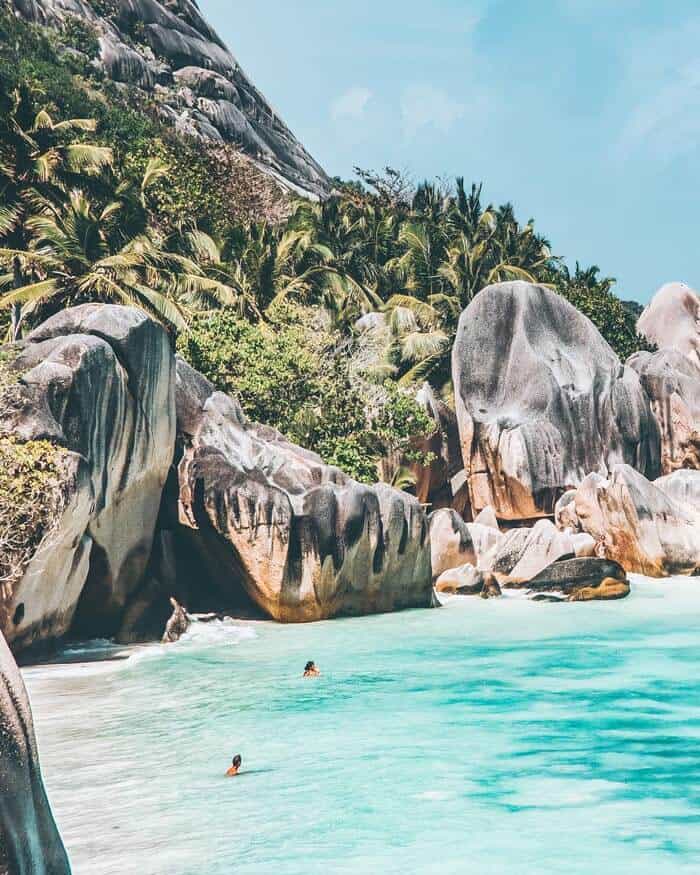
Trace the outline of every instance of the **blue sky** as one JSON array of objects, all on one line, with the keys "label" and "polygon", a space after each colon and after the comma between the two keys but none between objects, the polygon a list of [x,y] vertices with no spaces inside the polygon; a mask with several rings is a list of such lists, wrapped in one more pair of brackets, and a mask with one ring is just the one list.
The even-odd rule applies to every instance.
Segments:
[{"label": "blue sky", "polygon": [[700,286],[698,217],[700,182],[700,4],[682,0],[465,0],[245,0],[200,0],[200,6],[246,71],[308,149],[331,175],[351,177],[353,165],[376,169],[387,164],[408,170],[415,178],[464,175],[468,181],[483,181],[486,198],[496,203],[512,200],[522,221],[534,216],[538,230],[549,237],[554,252],[572,262],[597,263],[604,273],[618,278],[617,294],[645,302],[661,283],[676,279]]}]

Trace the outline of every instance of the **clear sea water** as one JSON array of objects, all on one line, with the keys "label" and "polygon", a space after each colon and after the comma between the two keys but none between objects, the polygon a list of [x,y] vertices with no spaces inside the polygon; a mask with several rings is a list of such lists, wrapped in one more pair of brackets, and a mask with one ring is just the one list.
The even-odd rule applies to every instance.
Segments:
[{"label": "clear sea water", "polygon": [[[700,873],[700,581],[637,582],[626,602],[562,605],[455,597],[442,609],[297,626],[235,622],[198,627],[176,646],[141,648],[123,661],[33,667],[25,671],[34,709],[46,784],[77,875],[179,875],[359,873],[473,873],[481,875]],[[223,775],[235,752],[243,754],[243,774],[230,780]],[[306,659],[315,659],[324,673],[318,680],[300,678]]]}]

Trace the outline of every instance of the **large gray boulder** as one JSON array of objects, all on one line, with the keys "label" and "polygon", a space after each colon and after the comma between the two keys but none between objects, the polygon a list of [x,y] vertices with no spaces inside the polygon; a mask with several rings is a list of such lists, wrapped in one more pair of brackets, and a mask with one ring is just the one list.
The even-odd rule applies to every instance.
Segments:
[{"label": "large gray boulder", "polygon": [[628,463],[652,478],[659,475],[659,430],[635,370],[623,365],[592,323],[566,300],[544,287],[522,282],[510,282],[489,286],[479,293],[460,317],[452,358],[457,414],[463,458],[473,513],[491,504],[501,520],[523,520],[553,515],[555,503],[563,492],[578,485],[590,471],[605,476],[617,463]]},{"label": "large gray boulder", "polygon": [[15,10],[31,21],[63,29],[76,17],[89,24],[99,37],[99,56],[95,61],[101,71],[112,80],[127,84],[179,131],[211,144],[231,143],[242,149],[259,167],[289,188],[318,196],[328,194],[331,187],[329,179],[242,70],[239,64],[191,0],[124,0],[96,3],[85,0],[11,0]]},{"label": "large gray boulder", "polygon": [[71,629],[87,636],[114,635],[118,630],[126,607],[141,583],[149,560],[162,491],[173,456],[175,431],[174,360],[166,332],[136,308],[103,305],[84,305],[57,313],[11,350],[13,368],[19,376],[17,392],[12,404],[0,411],[0,435],[8,434],[21,441],[49,440],[61,448],[63,492],[60,515],[34,553],[22,575],[0,603],[0,628],[15,652],[30,645],[55,640]]},{"label": "large gray boulder", "polygon": [[662,471],[667,474],[681,467],[700,468],[700,365],[678,349],[664,348],[655,353],[639,352],[629,358],[627,364],[639,374],[640,380],[650,400],[653,412],[660,428]]},{"label": "large gray boulder", "polygon": [[641,335],[661,349],[671,349],[686,357],[696,366],[700,366],[700,297],[696,291],[683,282],[672,282],[664,285],[658,290],[639,318],[637,325],[637,329]]},{"label": "large gray boulder", "polygon": [[426,515],[415,498],[382,484],[371,487],[360,485],[335,468],[325,465],[317,455],[290,443],[274,429],[248,422],[237,402],[214,389],[210,383],[181,360],[177,362],[177,405],[178,441],[182,451],[178,461],[178,497],[182,530],[189,531],[189,542],[199,557],[201,585],[218,590],[222,606],[239,601],[243,593],[265,614],[279,621],[296,622],[429,606],[432,600],[430,550]]},{"label": "large gray boulder", "polygon": [[0,874],[5,875],[70,875],[70,866],[47,800],[41,774],[29,702],[20,673],[3,637],[0,632]]},{"label": "large gray boulder", "polygon": [[[655,577],[664,577],[677,574],[693,574],[700,566],[700,507],[678,499],[676,488],[670,488],[666,477],[652,484],[630,466],[621,465],[615,467],[608,479],[596,474],[589,475],[578,488],[575,499],[576,512],[581,529],[591,535],[596,543],[596,555],[618,562],[628,571]],[[685,472],[678,472],[672,477],[677,477]]]}]

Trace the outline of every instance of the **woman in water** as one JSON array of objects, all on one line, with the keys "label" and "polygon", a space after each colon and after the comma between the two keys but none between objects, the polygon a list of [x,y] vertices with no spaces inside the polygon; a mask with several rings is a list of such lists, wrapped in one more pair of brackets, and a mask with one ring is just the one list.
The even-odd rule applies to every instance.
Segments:
[{"label": "woman in water", "polygon": [[240,754],[236,754],[233,758],[231,767],[227,770],[226,775],[228,777],[237,776],[242,763],[242,759]]},{"label": "woman in water", "polygon": [[305,666],[303,677],[311,677],[320,675],[320,671],[316,666],[314,661],[308,661]]}]

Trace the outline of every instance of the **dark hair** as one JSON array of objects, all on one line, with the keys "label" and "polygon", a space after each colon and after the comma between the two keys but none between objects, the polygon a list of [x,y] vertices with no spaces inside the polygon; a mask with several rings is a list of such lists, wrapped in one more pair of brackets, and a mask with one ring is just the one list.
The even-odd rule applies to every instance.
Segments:
[{"label": "dark hair", "polygon": [[309,671],[315,667],[315,662],[311,660],[306,663],[304,671]]},{"label": "dark hair", "polygon": [[238,767],[241,765],[242,759],[240,754],[237,754],[233,757],[232,764],[234,767]]}]

